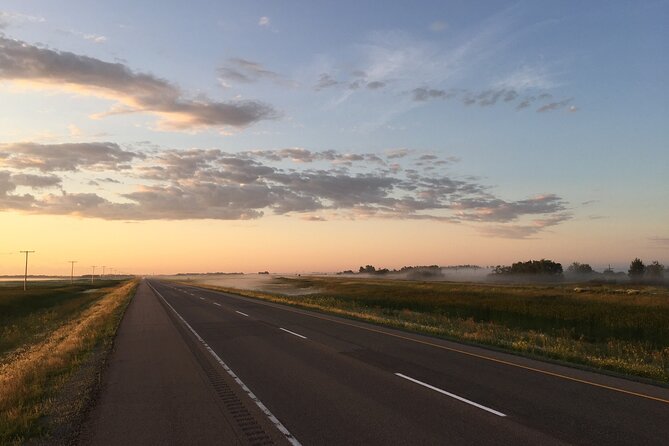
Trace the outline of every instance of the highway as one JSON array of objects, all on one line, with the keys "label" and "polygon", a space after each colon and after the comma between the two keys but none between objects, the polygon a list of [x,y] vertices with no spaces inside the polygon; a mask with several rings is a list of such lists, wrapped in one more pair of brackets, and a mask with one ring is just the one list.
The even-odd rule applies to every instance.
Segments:
[{"label": "highway", "polygon": [[[666,444],[669,432],[669,389],[533,360],[499,352],[238,296],[174,283],[152,280],[143,282],[122,323],[99,400],[81,438],[81,444],[157,443],[242,444],[364,445],[465,444],[598,444],[615,445]],[[161,318],[160,327],[169,332],[152,341],[152,330],[143,329],[136,339],[124,346],[124,325],[131,322],[143,304],[148,318]],[[127,390],[129,380],[160,380],[164,374],[171,375],[157,390],[143,396],[141,388]],[[236,405],[243,405],[248,429],[225,403],[233,392]],[[122,350],[139,347],[146,349],[138,353],[135,362],[124,359]],[[164,351],[159,369],[148,357],[156,350]],[[180,419],[180,397],[190,409]],[[133,400],[127,411],[119,391]]]}]

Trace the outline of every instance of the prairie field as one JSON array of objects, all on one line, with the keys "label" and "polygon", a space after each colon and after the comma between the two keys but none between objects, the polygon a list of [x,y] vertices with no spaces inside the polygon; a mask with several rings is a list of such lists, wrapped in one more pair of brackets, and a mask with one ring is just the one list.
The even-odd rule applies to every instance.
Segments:
[{"label": "prairie field", "polygon": [[6,283],[0,286],[0,444],[20,444],[31,438],[47,434],[46,424],[42,422],[45,416],[65,409],[54,407],[55,397],[68,379],[95,349],[111,342],[122,313],[132,295],[136,281],[117,281],[79,282],[72,284],[67,281],[47,281],[29,284],[28,290],[24,292],[21,283]]},{"label": "prairie field", "polygon": [[642,285],[556,284],[525,285],[515,284],[488,284],[324,277],[274,278],[277,285],[300,291],[282,294],[263,291],[216,287],[241,294],[330,313],[421,333],[495,347],[529,356],[580,364],[589,367],[669,383],[669,288]]}]

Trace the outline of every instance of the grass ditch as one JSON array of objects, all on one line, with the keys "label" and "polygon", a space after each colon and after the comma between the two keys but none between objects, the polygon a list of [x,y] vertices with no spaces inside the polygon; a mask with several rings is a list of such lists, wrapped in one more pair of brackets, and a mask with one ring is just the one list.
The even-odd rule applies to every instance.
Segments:
[{"label": "grass ditch", "polygon": [[[46,416],[58,412],[61,408],[54,406],[60,391],[68,380],[97,348],[110,344],[126,307],[137,285],[137,281],[114,282],[110,281],[92,286],[84,284],[45,284],[34,288],[28,293],[15,290],[10,286],[0,287],[0,307],[3,311],[2,321],[3,333],[10,333],[9,339],[0,351],[0,444],[19,444],[48,434],[48,426],[43,421]],[[23,337],[12,335],[16,332],[23,333]]]},{"label": "grass ditch", "polygon": [[491,346],[527,356],[555,360],[652,380],[665,384],[669,383],[669,289],[660,287],[644,286],[554,284],[550,285],[511,285],[338,278],[304,277],[274,279],[301,291],[314,290],[312,294],[289,295],[198,284],[200,286],[314,310],[424,334]]}]

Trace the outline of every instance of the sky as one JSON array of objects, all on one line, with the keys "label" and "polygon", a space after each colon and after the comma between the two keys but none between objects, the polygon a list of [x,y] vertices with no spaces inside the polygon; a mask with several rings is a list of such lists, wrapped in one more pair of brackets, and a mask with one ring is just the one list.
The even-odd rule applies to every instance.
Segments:
[{"label": "sky", "polygon": [[0,274],[22,273],[25,258],[18,251],[31,249],[30,273],[69,274],[69,260],[76,260],[77,273],[90,273],[92,264],[135,274],[215,271],[332,272],[370,264],[394,269],[406,265],[505,264],[544,257],[567,265],[574,261],[625,270],[632,258],[669,263],[669,1],[441,1],[387,2],[357,1],[193,1],[135,2],[4,0],[0,14]]}]

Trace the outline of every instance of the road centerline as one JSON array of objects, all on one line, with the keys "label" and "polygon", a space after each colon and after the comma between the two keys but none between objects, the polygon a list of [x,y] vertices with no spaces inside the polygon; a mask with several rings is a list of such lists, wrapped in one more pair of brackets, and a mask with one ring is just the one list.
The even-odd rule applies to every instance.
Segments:
[{"label": "road centerline", "polygon": [[288,333],[301,338],[304,339],[308,339],[307,337],[300,334],[294,332],[290,330],[280,327],[279,326],[280,330],[281,330]]},{"label": "road centerline", "polygon": [[402,378],[410,381],[427,388],[450,397],[457,400],[473,406],[498,416],[501,417],[506,417],[506,414],[493,409],[470,400],[426,383],[408,376],[401,373],[395,373],[395,375]]},{"label": "road centerline", "polygon": [[249,315],[240,311],[235,310],[235,312],[243,316],[248,317],[249,317]]},{"label": "road centerline", "polygon": [[239,295],[226,291],[222,291],[209,288],[200,288],[206,291],[230,296],[241,299],[250,300],[255,304],[267,306],[313,318],[327,321],[338,324],[343,325],[400,339],[480,359],[556,378],[628,395],[667,404],[669,404],[669,399],[655,397],[650,395],[596,382],[538,368],[512,362],[509,360],[500,359],[489,356],[439,344],[399,334],[389,332],[375,328],[362,326],[355,323],[337,320],[324,315],[310,314],[308,309],[296,308],[290,308],[274,302],[264,302],[259,298],[252,298],[247,296]]}]

